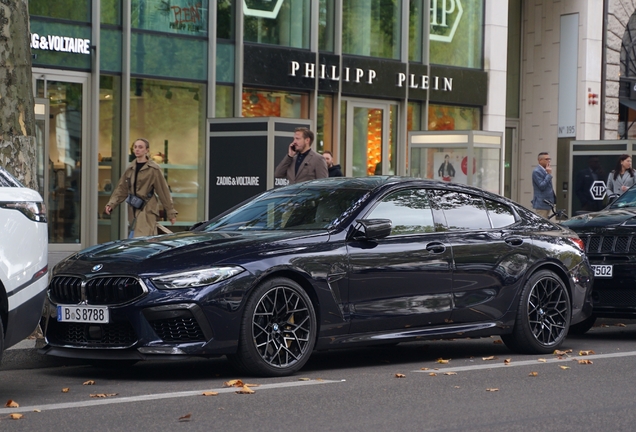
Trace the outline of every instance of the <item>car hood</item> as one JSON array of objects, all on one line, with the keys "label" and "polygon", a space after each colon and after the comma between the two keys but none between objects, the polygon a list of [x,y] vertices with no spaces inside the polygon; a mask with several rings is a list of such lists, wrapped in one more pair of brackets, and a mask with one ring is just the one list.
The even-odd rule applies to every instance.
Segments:
[{"label": "car hood", "polygon": [[627,222],[632,228],[636,228],[636,220],[629,222],[636,217],[636,208],[624,208],[620,209],[605,210],[598,212],[588,213],[574,217],[561,223],[574,231],[590,231],[601,228],[619,226]]},{"label": "car hood", "polygon": [[61,262],[55,267],[54,274],[67,272],[89,274],[98,270],[100,274],[109,273],[127,274],[164,273],[168,270],[180,270],[188,268],[204,267],[237,259],[242,256],[263,254],[274,255],[278,252],[282,254],[299,246],[310,239],[319,239],[329,234],[324,231],[267,231],[233,232],[188,232],[157,236],[122,240],[94,246],[83,250]]}]

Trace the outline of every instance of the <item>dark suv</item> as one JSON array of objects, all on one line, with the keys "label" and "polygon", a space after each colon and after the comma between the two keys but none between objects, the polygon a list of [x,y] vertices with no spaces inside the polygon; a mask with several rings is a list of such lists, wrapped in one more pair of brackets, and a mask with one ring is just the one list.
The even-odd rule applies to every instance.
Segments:
[{"label": "dark suv", "polygon": [[636,188],[632,187],[603,210],[577,216],[561,223],[576,232],[585,244],[585,249],[595,276],[592,295],[593,307],[593,315],[585,321],[570,327],[570,333],[584,333],[592,327],[597,317],[611,318],[636,319]]}]

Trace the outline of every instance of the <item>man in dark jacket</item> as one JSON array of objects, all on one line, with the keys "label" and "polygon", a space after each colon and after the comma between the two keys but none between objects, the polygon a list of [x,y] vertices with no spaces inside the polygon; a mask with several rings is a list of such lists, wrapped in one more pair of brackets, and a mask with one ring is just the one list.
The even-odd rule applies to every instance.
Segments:
[{"label": "man in dark jacket", "polygon": [[323,156],[327,164],[328,169],[329,177],[338,177],[343,176],[341,169],[341,167],[339,164],[335,165],[333,161],[333,156],[332,152],[327,150],[323,152]]},{"label": "man in dark jacket", "polygon": [[294,135],[294,139],[289,146],[288,153],[278,165],[275,170],[275,178],[285,178],[292,184],[315,179],[328,177],[327,165],[323,157],[319,154],[311,149],[314,136],[313,132],[306,128],[296,128]]}]

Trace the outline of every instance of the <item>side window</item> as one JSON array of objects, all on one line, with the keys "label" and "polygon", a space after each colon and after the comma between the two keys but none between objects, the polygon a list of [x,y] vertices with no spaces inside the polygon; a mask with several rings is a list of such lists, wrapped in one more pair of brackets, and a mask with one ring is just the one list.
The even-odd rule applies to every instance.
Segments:
[{"label": "side window", "polygon": [[392,193],[385,197],[371,212],[367,217],[370,219],[390,219],[392,222],[392,230],[391,235],[403,235],[410,234],[434,232],[434,226],[432,213],[427,193],[422,189],[416,189],[412,190],[403,190]]},{"label": "side window", "polygon": [[443,211],[447,222],[448,229],[453,230],[461,230],[490,229],[491,227],[487,212],[482,197],[459,192],[446,190],[431,191],[434,197],[432,198],[437,206]]},{"label": "side window", "polygon": [[484,200],[491,222],[493,228],[500,228],[509,226],[515,223],[516,221],[515,215],[511,209],[511,208],[504,204],[494,201],[488,199],[484,199]]}]

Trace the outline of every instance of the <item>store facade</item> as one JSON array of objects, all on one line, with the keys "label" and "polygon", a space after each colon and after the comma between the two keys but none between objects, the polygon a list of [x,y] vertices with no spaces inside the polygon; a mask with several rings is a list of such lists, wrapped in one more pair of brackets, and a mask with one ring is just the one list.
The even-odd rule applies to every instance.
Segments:
[{"label": "store facade", "polygon": [[[233,152],[218,151],[223,133],[210,127],[223,119],[240,123],[258,117],[275,119],[275,124],[306,122],[316,133],[315,150],[331,151],[347,176],[394,174],[439,178],[437,167],[447,154],[462,171],[471,166],[465,149],[442,142],[430,149],[426,164],[412,171],[409,131],[484,131],[502,135],[506,132],[505,99],[506,50],[501,51],[501,39],[506,40],[507,1],[430,0],[431,15],[425,13],[429,0],[413,0],[408,2],[301,0],[244,1],[208,0],[57,0],[30,0],[31,40],[38,135],[40,188],[49,209],[51,263],[81,248],[124,237],[127,222],[120,208],[109,217],[102,210],[130,159],[130,145],[136,137],[150,140],[152,158],[163,167],[179,216],[175,227],[163,221],[173,231],[183,230],[233,204],[231,197],[247,193],[218,192],[218,186],[241,188],[277,186],[277,179],[248,177],[240,170],[247,157],[255,171],[267,177],[281,154],[272,147],[267,153]],[[496,192],[504,191],[504,148],[496,153],[472,155],[475,173],[484,165],[499,167],[488,187]],[[423,31],[429,19],[431,31],[428,40]],[[246,179],[225,185],[223,178]]]}]

